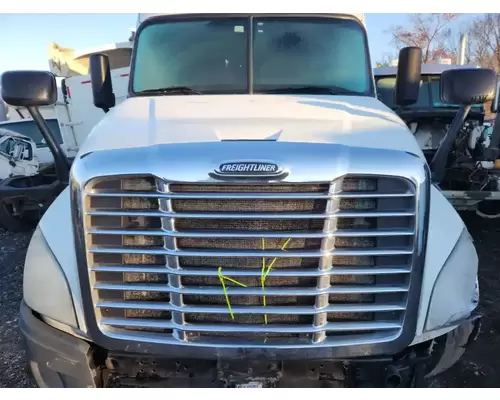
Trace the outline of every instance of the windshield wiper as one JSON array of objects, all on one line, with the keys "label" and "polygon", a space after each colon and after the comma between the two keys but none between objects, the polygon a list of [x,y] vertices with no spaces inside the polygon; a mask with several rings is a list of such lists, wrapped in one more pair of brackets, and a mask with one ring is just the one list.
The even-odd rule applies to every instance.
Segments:
[{"label": "windshield wiper", "polygon": [[149,94],[154,95],[154,94],[163,95],[175,94],[192,95],[201,95],[202,93],[196,90],[189,87],[181,86],[174,86],[172,87],[160,88],[154,89],[150,89],[137,92],[137,94],[145,94],[145,95]]},{"label": "windshield wiper", "polygon": [[255,91],[255,93],[274,94],[319,94],[342,95],[363,95],[362,93],[346,89],[341,87],[331,86],[290,86],[286,87],[271,89],[267,89]]}]

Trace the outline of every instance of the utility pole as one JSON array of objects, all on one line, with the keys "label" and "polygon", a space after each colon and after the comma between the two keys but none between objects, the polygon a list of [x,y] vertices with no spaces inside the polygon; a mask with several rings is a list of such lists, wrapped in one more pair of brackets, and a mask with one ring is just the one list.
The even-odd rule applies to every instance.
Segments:
[{"label": "utility pole", "polygon": [[463,33],[461,37],[460,42],[458,58],[458,64],[460,65],[464,65],[466,64],[466,60],[467,40],[467,34]]}]

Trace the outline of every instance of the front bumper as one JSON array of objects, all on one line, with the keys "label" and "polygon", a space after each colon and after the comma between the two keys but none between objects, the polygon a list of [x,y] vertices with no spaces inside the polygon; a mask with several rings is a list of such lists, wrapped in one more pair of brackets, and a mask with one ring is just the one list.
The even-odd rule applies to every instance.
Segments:
[{"label": "front bumper", "polygon": [[347,387],[366,386],[371,387],[422,386],[426,375],[434,375],[452,366],[461,356],[465,348],[477,335],[480,321],[474,317],[463,322],[458,328],[437,340],[440,350],[431,354],[429,342],[414,346],[395,356],[347,359],[343,360],[324,358],[313,360],[300,359],[300,350],[296,351],[293,359],[273,360],[263,357],[256,359],[221,357],[211,360],[204,360],[171,354],[144,354],[108,351],[84,340],[62,332],[44,323],[22,302],[20,310],[20,326],[26,349],[28,364],[38,387],[100,387],[119,382],[124,385],[175,387],[231,387],[249,383],[265,387]]},{"label": "front bumper", "polygon": [[27,360],[29,368],[37,385],[41,387],[57,388],[64,387],[74,388],[99,386],[99,380],[96,368],[92,367],[94,357],[93,350],[90,344],[83,340],[62,332],[46,324],[36,317],[23,300],[20,307],[20,327],[25,347]]}]

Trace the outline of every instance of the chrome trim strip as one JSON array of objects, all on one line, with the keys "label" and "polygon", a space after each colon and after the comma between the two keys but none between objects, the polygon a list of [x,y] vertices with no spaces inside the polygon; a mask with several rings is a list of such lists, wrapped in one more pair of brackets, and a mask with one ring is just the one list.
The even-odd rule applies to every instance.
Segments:
[{"label": "chrome trim strip", "polygon": [[392,322],[355,322],[327,323],[321,326],[305,325],[292,325],[288,326],[284,325],[236,325],[214,324],[178,324],[174,322],[170,322],[157,320],[108,318],[104,318],[100,320],[100,325],[105,325],[119,327],[138,327],[164,329],[172,329],[184,332],[216,332],[239,333],[316,333],[324,331],[333,332],[359,331],[380,330],[388,330],[401,329],[401,324]]},{"label": "chrome trim strip", "polygon": [[322,195],[314,193],[243,193],[188,193],[182,194],[178,193],[150,192],[143,193],[131,192],[102,192],[94,190],[87,195],[90,197],[103,197],[114,198],[118,197],[133,198],[142,198],[175,199],[193,199],[236,200],[234,199],[242,200],[265,199],[274,200],[284,200],[288,199],[293,200],[327,199],[348,199],[365,198],[369,199],[386,198],[410,198],[415,196],[414,192],[400,193],[375,193],[371,192],[365,193],[361,192],[349,193],[335,193]]},{"label": "chrome trim strip", "polygon": [[44,316],[40,316],[41,320],[47,324],[48,325],[60,331],[81,339],[85,340],[89,340],[88,336],[84,332],[79,329],[70,326],[48,317]]},{"label": "chrome trim strip", "polygon": [[[316,289],[318,290],[318,294],[315,298],[315,307],[318,309],[324,309],[329,303],[329,293],[324,292],[331,289],[330,276],[324,275],[320,275],[317,279]],[[325,255],[321,258],[320,258],[318,270],[321,272],[327,272],[333,269],[333,254],[326,254],[326,253],[333,249],[335,240],[331,236],[327,236],[322,239],[321,246],[321,251],[325,253]],[[337,229],[337,219],[325,219],[322,233],[327,234]],[[313,327],[319,327],[327,325],[327,313],[325,312],[314,315]],[[326,209],[326,213],[334,213],[338,208],[340,202],[340,198],[332,198],[327,202]],[[318,343],[324,341],[326,338],[326,330],[317,331],[313,336],[313,343]],[[329,194],[337,192],[341,189],[338,181],[331,184],[329,190]]]},{"label": "chrome trim strip", "polygon": [[161,211],[132,211],[118,210],[116,211],[87,211],[85,215],[94,216],[118,216],[123,217],[127,216],[136,217],[178,218],[179,219],[246,219],[250,220],[261,219],[322,219],[345,218],[371,218],[394,217],[411,217],[415,216],[415,212],[404,211],[390,212],[353,212],[341,211],[325,213],[297,213],[293,214],[287,213],[184,213]]},{"label": "chrome trim strip", "polygon": [[[402,329],[387,331],[380,331],[370,334],[362,332],[350,335],[327,337],[324,341],[316,343],[304,340],[283,340],[270,342],[260,341],[246,341],[243,345],[241,341],[228,338],[222,341],[210,340],[194,340],[180,344],[173,336],[151,332],[145,337],[144,332],[122,331],[102,326],[102,332],[113,341],[122,341],[128,343],[146,343],[150,346],[160,346],[169,350],[172,357],[184,357],[189,356],[196,359],[208,359],[215,360],[219,357],[234,358],[244,361],[261,357],[265,355],[267,359],[273,360],[292,359],[301,360],[338,359],[339,352],[349,349],[347,358],[352,359],[354,355],[361,357],[366,357],[367,352],[372,353],[367,348],[372,349],[374,345],[377,348],[385,343],[392,343],[400,337]],[[245,347],[245,352],[241,354],[241,347]],[[359,349],[357,353],[351,349]]]},{"label": "chrome trim strip", "polygon": [[[232,287],[227,290],[230,295],[239,296],[243,295],[254,296],[316,296],[322,294],[367,294],[396,293],[407,292],[410,288],[404,285],[356,286],[345,286],[330,286],[324,289],[310,288],[292,288],[288,287],[266,288],[263,290],[260,288],[248,288]],[[189,295],[224,295],[222,288],[197,286],[198,287],[176,287],[169,284],[120,284],[96,282],[93,286],[94,289],[103,290],[128,291],[145,291],[166,293],[166,292]]]},{"label": "chrome trim strip", "polygon": [[[181,276],[177,274],[168,275],[169,286],[178,290],[170,290],[170,300],[172,304],[177,309],[181,309],[183,304],[183,296],[180,290],[182,287]],[[186,324],[184,313],[181,311],[174,311],[172,314],[172,322],[177,326],[182,326]],[[164,236],[164,248],[172,252],[177,252],[177,247],[175,237]],[[175,223],[173,218],[165,216],[161,220],[162,229],[171,231],[175,229]],[[172,213],[172,203],[171,199],[159,199],[159,209],[164,211],[167,213]],[[180,269],[178,258],[170,254],[167,257],[167,265],[172,269]],[[186,332],[176,329],[173,332],[174,337],[180,341],[186,341]],[[168,184],[166,184],[162,181],[157,181],[157,189],[160,191],[168,191]]]},{"label": "chrome trim strip", "polygon": [[409,255],[413,254],[413,249],[389,249],[383,250],[377,249],[355,250],[348,250],[344,249],[340,250],[320,251],[235,251],[207,250],[208,251],[197,250],[155,249],[146,248],[132,247],[114,248],[105,247],[101,248],[90,248],[88,251],[93,254],[133,254],[156,255],[165,255],[175,257],[189,256],[192,257],[249,257],[260,258],[264,257],[289,258],[317,258],[331,256],[386,256]]},{"label": "chrome trim strip", "polygon": [[415,235],[415,230],[411,229],[391,230],[333,230],[315,233],[289,232],[282,231],[278,232],[261,232],[249,231],[245,232],[241,231],[223,231],[205,232],[187,231],[183,232],[164,230],[144,230],[120,229],[112,230],[108,229],[98,230],[92,229],[87,232],[92,235],[141,236],[171,236],[177,238],[324,238],[347,237],[380,237],[403,236],[411,236]]},{"label": "chrome trim strip", "polygon": [[[362,275],[386,275],[407,274],[411,274],[411,268],[407,267],[386,267],[382,268],[370,267],[363,268],[351,267],[344,268],[336,266],[337,267],[325,270],[311,269],[276,269],[271,271],[268,276],[273,277],[319,277],[323,276]],[[199,268],[191,268],[187,269],[179,268],[172,268],[163,266],[155,267],[147,267],[139,265],[102,266],[98,265],[91,267],[90,271],[99,272],[138,273],[172,274],[182,276],[190,276],[217,277],[219,272],[215,269]],[[235,269],[229,269],[224,272],[224,276],[235,277],[261,277],[261,270]]]},{"label": "chrome trim strip", "polygon": [[[391,304],[336,304],[318,308],[311,306],[296,306],[292,307],[288,306],[270,306],[266,307],[258,306],[232,306],[233,314],[255,314],[259,315],[268,314],[272,314],[313,315],[323,313],[329,313],[350,312],[354,313],[373,312],[380,312],[403,311],[406,305],[402,302]],[[226,306],[201,306],[189,305],[177,306],[171,303],[166,303],[146,301],[100,301],[95,305],[100,308],[127,309],[143,310],[142,309],[161,311],[177,311],[185,313],[227,314],[228,311]]]}]

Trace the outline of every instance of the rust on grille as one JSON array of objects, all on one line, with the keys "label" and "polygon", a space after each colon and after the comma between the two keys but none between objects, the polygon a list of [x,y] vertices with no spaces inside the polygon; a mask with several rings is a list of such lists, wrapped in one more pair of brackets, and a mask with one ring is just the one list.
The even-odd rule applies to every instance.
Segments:
[{"label": "rust on grille", "polygon": [[214,219],[191,219],[175,218],[175,228],[179,231],[184,231],[188,232],[193,231],[229,231],[286,232],[322,232],[324,225],[324,221],[319,219],[309,220],[288,220],[284,219],[264,220],[251,220],[239,219],[235,220],[227,219],[222,220]]},{"label": "rust on grille", "polygon": [[[235,269],[262,269],[262,257],[226,257],[222,258],[212,257],[179,257],[179,263],[182,268],[199,267],[211,267],[215,269],[219,267],[223,267],[225,271]],[[282,257],[277,259],[273,266],[273,269],[286,268],[308,268],[317,269],[319,265],[319,258],[292,258]],[[266,266],[275,259],[267,257],[264,259]]]}]

